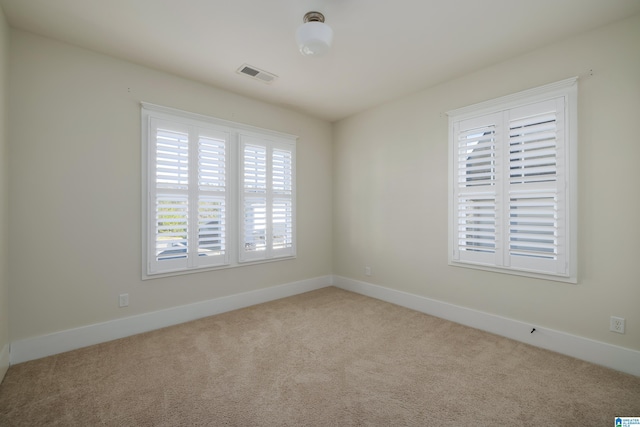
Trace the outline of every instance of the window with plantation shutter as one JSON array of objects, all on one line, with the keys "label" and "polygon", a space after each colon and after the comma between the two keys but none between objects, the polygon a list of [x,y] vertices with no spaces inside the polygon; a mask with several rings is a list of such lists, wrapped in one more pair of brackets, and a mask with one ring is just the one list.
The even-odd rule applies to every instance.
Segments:
[{"label": "window with plantation shutter", "polygon": [[149,117],[149,146],[148,207],[151,218],[148,223],[149,241],[148,272],[155,273],[223,265],[228,264],[228,251],[226,245],[226,208],[228,204],[227,177],[227,156],[229,134],[223,131],[154,117]]},{"label": "window with plantation shutter", "polygon": [[241,187],[241,205],[243,209],[241,223],[243,239],[240,254],[240,262],[270,259],[295,255],[294,236],[294,145],[286,142],[242,134],[240,138],[240,150],[242,154]]},{"label": "window with plantation shutter", "polygon": [[216,268],[231,267],[253,261],[265,261],[295,256],[295,137],[173,109],[143,103],[142,113],[143,127],[143,187],[145,191],[143,202],[143,278]]},{"label": "window with plantation shutter", "polygon": [[449,264],[571,282],[577,282],[576,247],[576,176],[577,143],[576,134],[576,78],[469,107],[450,112],[450,179]]}]

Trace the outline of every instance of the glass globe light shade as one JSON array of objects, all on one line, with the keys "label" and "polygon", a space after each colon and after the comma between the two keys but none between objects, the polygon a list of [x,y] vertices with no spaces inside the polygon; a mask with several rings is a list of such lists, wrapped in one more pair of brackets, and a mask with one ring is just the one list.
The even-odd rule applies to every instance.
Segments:
[{"label": "glass globe light shade", "polygon": [[306,56],[321,56],[327,53],[331,45],[333,36],[333,30],[326,24],[322,22],[312,21],[302,24],[297,30],[296,35],[296,39],[300,52]]}]

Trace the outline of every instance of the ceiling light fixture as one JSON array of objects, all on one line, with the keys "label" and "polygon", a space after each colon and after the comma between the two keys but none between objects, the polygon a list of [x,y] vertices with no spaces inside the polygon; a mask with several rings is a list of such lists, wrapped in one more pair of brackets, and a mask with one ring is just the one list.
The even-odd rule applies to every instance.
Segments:
[{"label": "ceiling light fixture", "polygon": [[323,13],[313,11],[304,14],[304,23],[297,29],[296,36],[296,40],[300,51],[303,55],[316,57],[321,56],[327,53],[331,45],[333,36],[333,31],[331,27],[324,23],[325,19]]}]

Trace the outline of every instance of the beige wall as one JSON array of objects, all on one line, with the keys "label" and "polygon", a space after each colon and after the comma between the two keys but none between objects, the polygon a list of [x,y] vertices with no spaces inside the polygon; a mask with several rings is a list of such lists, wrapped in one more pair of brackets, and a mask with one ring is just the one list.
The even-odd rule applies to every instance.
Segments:
[{"label": "beige wall", "polygon": [[6,91],[8,78],[9,30],[3,13],[0,8],[0,382],[8,368],[9,330],[9,293],[8,270],[8,214],[9,210],[8,183],[9,175],[8,170],[6,104]]},{"label": "beige wall", "polygon": [[[330,274],[332,270],[332,180],[331,173],[332,155],[331,124],[290,110],[284,109],[24,32],[12,30],[10,52],[11,81],[9,99],[11,173],[10,188],[10,229],[11,337],[13,341],[132,315]],[[239,268],[141,281],[141,183],[140,100],[297,135],[298,199],[298,259]],[[118,309],[119,293],[130,293],[130,307]],[[247,85],[262,84],[248,79]]]},{"label": "beige wall", "polygon": [[[0,162],[11,159],[8,179],[5,166],[0,174],[0,241],[5,242],[0,255],[0,349],[8,342],[100,322],[328,274],[336,274],[630,348],[640,350],[640,291],[636,270],[640,229],[637,225],[640,142],[635,126],[640,113],[640,20],[639,16],[547,47],[386,104],[332,125],[314,118],[24,32],[11,30],[8,139],[0,133]],[[573,285],[447,266],[447,111],[579,74],[579,284]],[[140,215],[140,101],[146,101],[298,135],[298,258],[294,260],[141,282]],[[610,314],[627,318],[627,334],[621,335],[607,331]],[[8,39],[6,24],[0,19],[0,60],[4,66]],[[121,310],[117,307],[119,293],[130,293],[130,307]],[[10,318],[7,317],[7,283],[11,283]],[[7,230],[7,180],[11,227]],[[7,281],[6,241],[11,247]],[[364,276],[364,265],[372,266],[373,276]],[[5,72],[0,74],[0,93],[4,88]],[[0,121],[5,115],[0,101]]]},{"label": "beige wall", "polygon": [[[628,348],[640,350],[640,281],[638,272],[640,232],[638,213],[640,209],[640,137],[637,130],[640,114],[640,15],[547,47],[397,100],[336,123],[334,129],[334,273],[340,275]],[[446,111],[559,80],[579,75],[579,283],[575,285],[447,266],[447,120]],[[626,318],[626,335],[609,332],[609,318],[612,314]],[[364,276],[364,265],[372,266],[372,277]]]}]

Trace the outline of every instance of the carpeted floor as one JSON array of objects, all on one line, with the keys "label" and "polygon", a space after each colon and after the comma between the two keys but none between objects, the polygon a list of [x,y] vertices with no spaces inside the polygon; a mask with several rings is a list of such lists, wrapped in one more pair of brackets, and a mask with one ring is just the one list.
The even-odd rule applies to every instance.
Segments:
[{"label": "carpeted floor", "polygon": [[640,416],[640,378],[638,378],[332,287],[10,367],[0,389],[0,426],[225,426],[439,426],[445,425],[491,426],[613,426],[615,416]]}]

